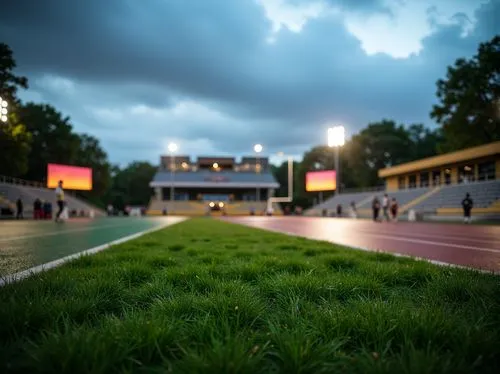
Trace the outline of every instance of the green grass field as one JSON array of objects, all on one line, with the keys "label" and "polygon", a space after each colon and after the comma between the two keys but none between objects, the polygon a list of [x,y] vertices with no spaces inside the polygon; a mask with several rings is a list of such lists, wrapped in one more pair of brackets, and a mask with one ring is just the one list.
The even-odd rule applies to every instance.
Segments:
[{"label": "green grass field", "polygon": [[500,357],[500,277],[475,272],[441,267],[408,259],[341,248],[335,245],[261,231],[205,218],[185,222],[90,257],[85,257],[64,266],[0,289],[0,373],[108,373],[112,372],[237,373],[467,373],[498,373]]}]

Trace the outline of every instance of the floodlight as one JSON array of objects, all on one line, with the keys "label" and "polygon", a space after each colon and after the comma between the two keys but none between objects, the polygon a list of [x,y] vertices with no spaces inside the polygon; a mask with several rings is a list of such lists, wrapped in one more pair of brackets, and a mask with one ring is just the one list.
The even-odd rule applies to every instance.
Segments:
[{"label": "floodlight", "polygon": [[254,144],[254,150],[257,154],[258,153],[262,152],[263,148],[264,147],[260,144],[256,144],[255,146]]},{"label": "floodlight", "polygon": [[177,144],[173,143],[169,143],[168,148],[169,152],[173,153],[177,151],[178,148]]},{"label": "floodlight", "polygon": [[328,146],[331,147],[340,147],[344,145],[345,143],[345,130],[343,126],[337,126],[328,129]]}]

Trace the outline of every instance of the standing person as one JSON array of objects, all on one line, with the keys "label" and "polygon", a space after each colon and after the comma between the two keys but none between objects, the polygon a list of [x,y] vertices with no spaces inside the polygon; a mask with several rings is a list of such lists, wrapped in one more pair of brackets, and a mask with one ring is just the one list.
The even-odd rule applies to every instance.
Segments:
[{"label": "standing person", "polygon": [[378,198],[376,197],[375,196],[372,202],[373,218],[373,219],[376,223],[379,219],[380,203]]},{"label": "standing person", "polygon": [[356,219],[357,217],[357,213],[356,206],[354,201],[352,201],[350,205],[351,206],[351,210],[350,215],[351,213],[351,218]]},{"label": "standing person", "polygon": [[398,204],[396,199],[394,198],[393,197],[391,202],[390,209],[390,210],[392,218],[393,221],[397,221],[398,215]]},{"label": "standing person", "polygon": [[337,217],[342,217],[342,206],[343,205],[339,204],[338,203],[336,211],[337,213]]},{"label": "standing person", "polygon": [[63,211],[65,206],[64,201],[64,197],[63,182],[61,179],[58,184],[58,186],[55,191],[58,208],[58,211],[56,215],[55,221],[58,222],[60,221],[60,217]]},{"label": "standing person", "polygon": [[387,194],[388,193],[384,194],[382,206],[383,210],[383,216],[386,221],[389,221],[389,199]]},{"label": "standing person", "polygon": [[21,198],[19,197],[16,202],[16,206],[17,210],[16,219],[23,219],[23,203]]},{"label": "standing person", "polygon": [[37,197],[33,204],[33,208],[34,218],[35,220],[42,219],[44,218],[42,208],[42,203],[40,199],[38,198]]},{"label": "standing person", "polygon": [[462,204],[464,215],[464,223],[471,223],[471,211],[473,207],[473,201],[470,197],[470,193],[466,193],[466,195],[464,199],[462,200]]}]

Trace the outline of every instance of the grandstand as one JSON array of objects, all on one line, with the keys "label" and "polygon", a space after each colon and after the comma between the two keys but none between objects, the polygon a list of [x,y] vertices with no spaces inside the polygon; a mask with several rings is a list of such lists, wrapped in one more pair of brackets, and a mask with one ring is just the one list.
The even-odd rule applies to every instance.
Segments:
[{"label": "grandstand", "polygon": [[[160,167],[150,184],[154,191],[154,195],[150,202],[148,210],[149,215],[171,214],[180,215],[194,215],[216,214],[239,215],[255,212],[255,214],[263,214],[266,209],[266,202],[268,198],[274,196],[274,192],[279,186],[269,169],[268,158],[244,157],[238,163],[234,157],[198,157],[193,163],[188,156],[161,156]],[[280,209],[278,205],[273,205],[274,213],[281,214]]]},{"label": "grandstand", "polygon": [[[24,216],[27,218],[33,215],[33,203],[37,198],[43,201],[47,201],[51,203],[55,206],[55,198],[54,191],[43,187],[38,183],[25,181],[13,178],[3,178],[0,182],[0,208],[10,208],[14,213],[16,209],[15,203],[20,197],[23,202],[24,210]],[[76,210],[79,213],[83,211],[87,216],[91,210],[96,215],[104,215],[104,212],[100,209],[84,201],[69,194],[66,194],[66,200],[69,212]]]},{"label": "grandstand", "polygon": [[320,215],[325,208],[329,214],[336,210],[337,205],[342,205],[345,213],[351,202],[355,202],[359,216],[368,218],[371,214],[371,203],[374,197],[381,199],[386,192],[390,198],[396,198],[400,207],[400,214],[404,215],[411,209],[429,218],[462,216],[461,202],[466,193],[470,193],[474,203],[473,215],[488,218],[500,218],[500,141],[485,145],[443,155],[428,158],[379,170],[379,176],[385,180],[386,189],[338,194],[307,211],[306,215]]}]

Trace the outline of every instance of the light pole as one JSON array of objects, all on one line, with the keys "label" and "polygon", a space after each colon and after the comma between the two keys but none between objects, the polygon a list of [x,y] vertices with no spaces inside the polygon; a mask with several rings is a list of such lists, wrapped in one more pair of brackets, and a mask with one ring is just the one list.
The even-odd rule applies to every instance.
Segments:
[{"label": "light pole", "polygon": [[[260,172],[260,164],[259,155],[262,151],[263,150],[263,146],[260,144],[255,144],[254,147],[254,152],[257,154],[256,159],[256,174],[259,174]],[[260,190],[258,185],[258,181],[257,180],[256,195],[256,202],[259,202],[260,200]]]},{"label": "light pole", "polygon": [[175,194],[174,181],[175,161],[175,152],[176,152],[178,148],[176,144],[174,143],[169,143],[168,148],[170,155],[171,164],[170,167],[170,200],[172,203],[175,199],[174,192]]},{"label": "light pole", "polygon": [[6,101],[1,97],[0,98],[0,120],[3,122],[7,122],[8,116],[7,118],[8,110],[8,102]]},{"label": "light pole", "polygon": [[334,148],[335,152],[335,165],[336,187],[336,194],[340,193],[341,186],[340,167],[340,149],[345,143],[345,130],[343,126],[336,126],[328,129],[327,135],[328,137],[328,146]]}]

